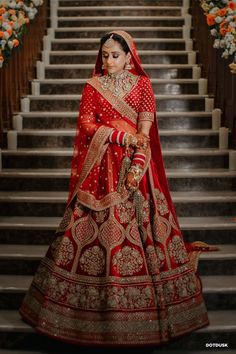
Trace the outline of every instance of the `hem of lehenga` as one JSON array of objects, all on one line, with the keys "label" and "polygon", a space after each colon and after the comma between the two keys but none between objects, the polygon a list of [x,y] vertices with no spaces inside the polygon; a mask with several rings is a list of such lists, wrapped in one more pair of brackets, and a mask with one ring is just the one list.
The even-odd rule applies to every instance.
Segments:
[{"label": "hem of lehenga", "polygon": [[207,320],[206,322],[187,330],[179,335],[174,336],[162,341],[149,343],[113,343],[95,342],[91,343],[91,341],[84,341],[75,340],[63,337],[59,337],[51,334],[36,326],[36,325],[23,311],[19,310],[22,320],[28,324],[32,327],[34,331],[42,335],[44,335],[59,342],[67,343],[73,345],[77,347],[88,347],[92,348],[96,347],[103,348],[122,348],[120,347],[127,348],[148,347],[150,348],[158,346],[159,347],[167,346],[172,343],[184,337],[189,334],[206,327],[211,323]]}]

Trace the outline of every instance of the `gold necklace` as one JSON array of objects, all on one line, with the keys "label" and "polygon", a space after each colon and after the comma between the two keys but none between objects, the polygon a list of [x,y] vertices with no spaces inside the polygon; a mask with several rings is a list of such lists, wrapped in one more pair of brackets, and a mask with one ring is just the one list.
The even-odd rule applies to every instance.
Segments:
[{"label": "gold necklace", "polygon": [[129,92],[136,81],[137,77],[129,72],[129,71],[126,70],[118,74],[114,74],[114,73],[109,74],[99,77],[99,80],[101,83],[103,90],[107,90],[111,91],[113,95],[117,97],[120,96],[122,97]]}]

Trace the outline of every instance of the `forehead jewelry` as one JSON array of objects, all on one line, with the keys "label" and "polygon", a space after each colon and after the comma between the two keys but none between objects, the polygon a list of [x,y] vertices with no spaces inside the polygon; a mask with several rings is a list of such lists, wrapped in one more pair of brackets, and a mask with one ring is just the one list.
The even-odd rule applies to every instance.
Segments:
[{"label": "forehead jewelry", "polygon": [[115,43],[115,40],[113,38],[113,34],[111,34],[111,35],[106,41],[104,44],[104,46],[108,47],[108,48],[112,47]]}]

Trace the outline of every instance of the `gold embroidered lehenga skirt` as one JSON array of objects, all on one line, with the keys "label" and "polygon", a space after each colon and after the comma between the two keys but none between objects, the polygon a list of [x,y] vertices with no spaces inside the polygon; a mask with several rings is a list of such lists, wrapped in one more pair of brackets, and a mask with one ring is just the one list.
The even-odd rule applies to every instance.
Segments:
[{"label": "gold embroidered lehenga skirt", "polygon": [[126,201],[99,211],[92,210],[81,205],[76,199],[67,210],[61,225],[66,224],[66,231],[58,234],[41,263],[20,309],[21,315],[40,332],[58,339],[81,345],[98,345],[125,346],[156,345],[191,332],[208,324],[208,318],[202,295],[201,283],[195,272],[178,226],[175,221],[160,186],[157,181],[153,182],[152,164],[140,184],[141,202],[139,208],[132,195]]}]

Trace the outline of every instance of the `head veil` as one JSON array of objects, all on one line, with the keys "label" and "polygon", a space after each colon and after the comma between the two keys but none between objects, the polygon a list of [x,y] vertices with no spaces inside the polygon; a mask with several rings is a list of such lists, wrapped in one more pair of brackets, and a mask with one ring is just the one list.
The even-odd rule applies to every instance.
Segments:
[{"label": "head veil", "polygon": [[[150,130],[151,147],[152,159],[156,166],[156,170],[158,174],[158,178],[164,194],[168,203],[169,207],[176,222],[178,224],[174,208],[170,194],[167,180],[166,176],[162,157],[160,141],[159,137],[157,123],[156,112],[154,122]],[[128,33],[124,31],[119,30],[115,30],[108,33],[114,33],[120,35],[126,42],[130,50],[131,56],[131,60],[132,68],[130,71],[134,74],[138,75],[142,75],[148,77],[147,73],[144,70],[141,65],[141,61],[138,55],[135,44],[132,37]],[[74,150],[74,156],[72,160],[72,170],[70,182],[70,191],[68,201],[69,201],[75,187],[79,172],[81,169],[81,165],[86,161],[81,157],[85,154],[80,155],[79,159],[78,152],[80,146],[75,143]],[[93,76],[99,76],[104,74],[102,67],[102,48],[100,47],[96,61],[95,67],[93,71]],[[77,127],[77,137],[79,132]],[[76,140],[79,142],[79,139]]]}]

